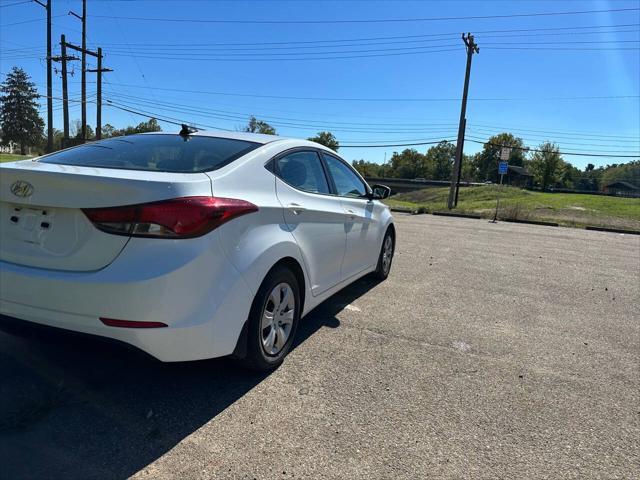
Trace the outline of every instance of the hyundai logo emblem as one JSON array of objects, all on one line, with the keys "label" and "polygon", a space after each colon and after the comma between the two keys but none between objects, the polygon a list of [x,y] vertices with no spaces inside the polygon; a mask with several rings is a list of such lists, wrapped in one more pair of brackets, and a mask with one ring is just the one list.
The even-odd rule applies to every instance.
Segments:
[{"label": "hyundai logo emblem", "polygon": [[14,182],[11,186],[11,191],[15,196],[22,197],[28,197],[32,195],[34,188],[28,181],[19,180]]}]

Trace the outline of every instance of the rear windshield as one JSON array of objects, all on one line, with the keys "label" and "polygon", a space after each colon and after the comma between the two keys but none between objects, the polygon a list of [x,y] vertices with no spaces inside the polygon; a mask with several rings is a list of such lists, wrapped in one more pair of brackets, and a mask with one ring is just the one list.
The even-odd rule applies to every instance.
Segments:
[{"label": "rear windshield", "polygon": [[186,139],[178,135],[159,134],[153,135],[146,134],[114,138],[88,143],[42,157],[39,161],[45,163],[92,167],[152,171],[194,173],[218,169],[262,145],[258,143],[226,138],[196,136],[191,136]]}]

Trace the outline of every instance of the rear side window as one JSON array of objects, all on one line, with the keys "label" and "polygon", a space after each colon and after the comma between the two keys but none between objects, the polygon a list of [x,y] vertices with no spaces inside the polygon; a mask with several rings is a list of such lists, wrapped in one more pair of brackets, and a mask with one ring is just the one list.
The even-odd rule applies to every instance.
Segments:
[{"label": "rear side window", "polygon": [[287,183],[294,187],[308,192],[329,194],[329,186],[324,171],[317,153],[310,151],[299,151],[284,156],[276,160],[276,174]]},{"label": "rear side window", "polygon": [[84,144],[83,145],[44,156],[39,161],[45,163],[104,168],[185,173],[191,173],[215,170],[222,167],[261,146],[259,143],[233,139],[193,135],[185,139],[178,135],[163,134],[150,135],[146,134],[112,138]]},{"label": "rear side window", "polygon": [[364,197],[367,193],[367,189],[362,181],[354,172],[350,167],[341,161],[331,155],[322,154],[330,174],[333,179],[336,189],[336,193],[341,196],[352,197]]}]

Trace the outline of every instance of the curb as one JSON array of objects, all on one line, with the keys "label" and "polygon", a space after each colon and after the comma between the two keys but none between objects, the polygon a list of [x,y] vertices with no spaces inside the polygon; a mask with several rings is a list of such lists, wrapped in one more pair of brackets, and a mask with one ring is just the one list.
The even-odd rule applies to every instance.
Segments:
[{"label": "curb", "polygon": [[403,213],[414,214],[415,212],[415,210],[409,209],[390,207],[390,211],[393,212]]},{"label": "curb", "polygon": [[479,215],[473,214],[453,213],[447,212],[435,211],[431,214],[438,216],[458,217],[463,218],[480,219],[483,218]]},{"label": "curb", "polygon": [[559,223],[540,221],[531,220],[509,219],[499,219],[499,221],[509,222],[512,223],[529,224],[546,226],[559,227]]},{"label": "curb", "polygon": [[586,226],[585,228],[586,230],[595,231],[601,231],[605,232],[616,233],[636,235],[640,235],[640,231],[634,230],[629,230],[612,228],[592,226]]}]

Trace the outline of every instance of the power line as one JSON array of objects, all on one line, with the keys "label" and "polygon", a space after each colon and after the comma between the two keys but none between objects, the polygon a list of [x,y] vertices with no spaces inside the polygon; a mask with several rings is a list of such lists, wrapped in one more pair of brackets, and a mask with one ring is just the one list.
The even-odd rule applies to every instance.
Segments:
[{"label": "power line", "polygon": [[[185,51],[184,45],[166,46],[137,46],[137,50],[149,54],[156,55],[169,54],[185,56],[203,55],[212,53],[224,56],[241,56],[256,55],[256,51],[261,55],[325,55],[333,53],[368,52],[375,52],[397,50],[405,50],[454,46],[450,44],[444,45],[420,45],[409,47],[387,49],[379,48],[372,50],[347,50],[316,52],[308,52],[296,53],[289,50],[305,50],[321,48],[332,48],[367,47],[379,45],[384,46],[402,44],[411,44],[429,42],[439,42],[453,38],[433,38],[418,40],[407,40],[388,42],[357,43],[334,45],[297,45],[285,47],[272,46],[252,47],[238,47],[232,48],[228,47],[190,46],[188,51]],[[576,44],[586,43],[591,44],[626,43],[637,43],[639,40],[593,40],[569,42],[564,41],[542,42],[529,43],[533,45],[551,45]],[[108,51],[119,53],[128,52],[135,57],[130,49],[125,49],[121,47],[110,47]],[[487,45],[519,45],[521,42],[492,42]],[[265,51],[272,52],[277,50],[287,50],[283,53],[261,53]],[[255,53],[217,53],[220,52],[244,52],[249,51]],[[637,33],[640,29],[625,31]],[[492,36],[488,38],[504,38],[500,36]],[[593,32],[574,32],[582,34]]]},{"label": "power line", "polygon": [[[373,123],[351,122],[344,122],[338,121],[328,122],[316,120],[277,116],[268,114],[258,113],[261,118],[271,121],[271,119],[279,120],[283,120],[291,122],[318,123],[349,126],[396,126],[404,132],[410,130],[401,124],[395,123]],[[257,112],[243,112],[215,109],[199,107],[194,107],[187,105],[164,101],[158,103],[172,107],[195,108],[201,111],[211,112],[224,114],[239,115],[245,118]],[[140,102],[153,104],[156,100],[111,91],[111,95]],[[431,127],[455,126],[455,123],[451,122],[450,123],[406,124],[404,125],[417,125]]]},{"label": "power line", "polygon": [[[29,23],[38,22],[44,20],[41,18],[36,18],[38,19],[33,19],[17,22],[5,24],[0,25],[0,29],[1,28],[12,26],[25,24]],[[53,18],[58,18],[67,16],[65,15],[59,14],[61,15],[55,15],[51,17]]]},{"label": "power line", "polygon": [[[401,51],[421,49],[425,49],[453,47],[459,46],[458,44],[448,43],[449,44],[435,45],[425,45],[410,47],[398,47],[386,49],[381,48],[369,49],[343,50],[334,50],[318,52],[304,52],[300,53],[294,52],[272,53],[260,53],[259,56],[274,56],[305,55],[330,55],[335,54],[358,53],[384,52],[393,51]],[[254,53],[216,53],[217,56],[224,57],[236,57],[253,56],[257,55]],[[184,52],[179,56],[187,56],[206,55],[205,53],[191,52]],[[172,51],[171,54],[175,55],[178,52]],[[149,52],[150,54],[154,54],[154,52]]]},{"label": "power line", "polygon": [[[445,37],[449,36],[458,38],[461,32],[457,32],[434,33],[417,35],[385,36],[344,39],[326,40],[287,41],[275,42],[248,42],[240,43],[236,42],[228,43],[227,42],[217,43],[136,43],[136,47],[160,46],[175,47],[185,49],[185,45],[190,48],[201,46],[220,46],[224,47],[235,46],[254,46],[277,45],[297,45],[316,44],[320,43],[325,44],[372,41],[380,40],[415,39],[431,37]],[[601,28],[638,27],[640,23],[629,23],[625,24],[601,25],[583,26],[561,27],[533,28],[492,30],[477,31],[478,34],[491,33],[535,32],[550,31],[560,31],[565,33],[554,33],[549,35],[556,35],[568,33],[583,33],[594,34],[603,32],[566,32],[566,30],[577,30]],[[128,45],[126,43],[113,43],[101,44],[104,46],[109,46]]]},{"label": "power line", "polygon": [[[595,41],[564,41],[542,42],[527,42],[528,45],[552,45],[575,44],[591,44],[632,43],[640,43],[640,40],[597,40]],[[522,42],[489,42],[487,43],[483,43],[483,45],[520,45]]]},{"label": "power line", "polygon": [[[154,87],[155,90],[188,93],[225,96],[295,100],[332,101],[345,101],[368,102],[376,101],[387,102],[444,102],[453,101],[458,102],[461,98],[437,98],[433,97],[429,98],[410,98],[406,97],[386,98],[358,97],[321,97],[299,96],[267,95],[229,92],[209,91]],[[470,98],[469,101],[535,101],[548,100],[553,101],[560,100],[623,99],[640,98],[640,95],[622,95],[606,96],[601,95],[597,96],[535,97],[518,97]],[[112,82],[111,85],[132,88],[149,88],[145,86],[130,84],[116,84]]]},{"label": "power line", "polygon": [[500,47],[490,46],[485,49],[496,50],[529,50],[552,51],[631,51],[635,51],[640,50],[640,47],[592,47],[582,48],[560,47]]},{"label": "power line", "polygon": [[[547,141],[552,141],[570,149],[576,151],[600,151],[614,153],[631,153],[635,154],[637,151],[640,156],[640,147],[638,150],[634,150],[632,145],[592,144],[594,143],[576,142],[572,142],[554,137],[552,139],[548,138],[536,138],[527,136],[523,138],[525,143],[539,143]],[[494,136],[494,135],[473,130],[474,135],[472,135],[468,138],[473,138],[476,140],[484,140],[479,136]],[[588,147],[606,147],[604,148],[586,148],[588,149],[576,148],[581,146]]]},{"label": "power line", "polygon": [[[116,20],[116,24],[120,33],[125,41],[125,44],[129,53],[130,53],[139,72],[145,84],[148,88],[155,101],[156,99],[155,93],[151,87],[144,73],[141,68],[137,58],[134,54],[130,44],[127,39],[127,37],[118,20]],[[109,1],[108,5],[109,11],[113,12],[112,11],[111,4]]]},{"label": "power line", "polygon": [[[162,119],[159,116],[148,112],[141,113],[140,111],[133,111],[130,107],[127,111],[131,110],[135,113],[144,115],[155,118]],[[424,142],[417,143],[399,143],[386,146],[406,146],[428,144]],[[495,145],[495,144],[475,138],[470,139],[476,143]],[[128,108],[129,106],[123,103],[121,104],[117,104],[111,100],[106,101],[115,106],[123,106],[123,108]],[[563,153],[574,155],[581,155],[575,148],[573,151]],[[176,124],[181,124],[186,122],[173,118],[173,122]],[[362,133],[367,132],[364,130],[353,130],[343,129],[342,131],[354,131]],[[314,128],[314,126],[304,125],[296,125],[302,128]],[[413,140],[397,140],[397,142],[413,142]],[[610,147],[606,145],[583,144],[581,145],[605,146]],[[278,126],[283,125],[282,123],[276,122],[271,122]],[[210,128],[220,129],[220,127],[213,127],[205,125],[201,125]],[[341,131],[341,129],[337,128],[329,128],[330,130]],[[377,131],[376,133],[394,133],[394,132]],[[69,100],[76,103],[81,103],[77,100]],[[240,120],[247,117],[235,118],[235,120]],[[534,149],[526,148],[526,150],[537,151]],[[324,126],[318,127],[316,124],[315,128],[325,128]],[[628,155],[625,157],[633,157],[636,155]],[[609,156],[615,156],[613,154],[606,154]],[[370,143],[379,143],[379,141],[375,142],[367,142]],[[585,152],[589,152],[592,150],[585,150]],[[361,145],[353,145],[354,147]],[[285,124],[284,126],[291,126]],[[395,133],[401,133],[399,131]]]},{"label": "power line", "polygon": [[[161,101],[110,91],[109,96],[120,98],[135,104],[142,105],[163,106],[169,109],[179,109],[189,113],[199,113],[211,116],[216,116],[220,119],[243,120],[253,114],[257,114],[261,118],[272,123],[289,126],[293,125],[311,128],[323,128],[331,130],[337,130],[345,127],[355,127],[361,129],[374,129],[378,127],[394,127],[398,133],[416,132],[420,133],[430,130],[444,130],[456,124],[452,123],[384,123],[329,121],[304,118],[286,117],[271,115],[258,112],[242,112],[200,107],[172,102]],[[569,140],[577,140],[582,142],[592,140],[616,143],[640,143],[640,137],[577,132],[556,131],[532,129],[527,129],[481,124],[474,124],[469,127],[479,133],[490,135],[494,134],[498,131],[521,132],[527,132],[523,135],[529,138],[534,137],[542,138],[540,133],[553,135],[554,138],[561,138]]]},{"label": "power line", "polygon": [[[108,105],[119,109],[125,111],[143,116],[149,118],[154,118],[160,121],[176,125],[181,125],[190,122],[181,121],[174,119],[169,119],[147,112],[135,110],[115,104],[107,99]],[[389,147],[398,146],[414,146],[436,144],[440,143],[444,141],[451,142],[450,140],[440,140],[436,141],[433,141],[414,143],[390,144],[380,145],[377,144],[373,145],[357,145],[341,144],[340,147],[349,148],[355,148],[359,147],[364,148]],[[229,130],[202,124],[195,124],[197,125],[212,129],[229,131]]]},{"label": "power line", "polygon": [[[257,115],[264,120],[277,125],[311,128],[318,128],[336,131],[357,131],[346,127],[355,127],[362,131],[368,131],[380,133],[423,133],[427,131],[441,130],[447,130],[456,124],[452,123],[402,123],[398,122],[390,123],[350,122],[315,120],[311,119],[286,117],[271,115],[258,112],[243,112],[206,108],[170,102],[153,100],[112,91],[109,95],[117,97],[138,105],[165,106],[169,109],[179,109],[186,113],[197,113],[221,119],[243,120],[252,115]],[[587,144],[583,142],[593,140],[614,143],[625,143],[640,144],[640,137],[613,135],[605,135],[578,133],[571,135],[562,132],[543,130],[521,130],[535,133],[525,133],[526,138],[542,138],[541,133],[553,134],[553,138],[559,138],[565,143],[571,143],[565,140],[574,140],[579,141],[578,145],[609,146],[605,144]],[[522,129],[478,124],[469,127],[480,134],[494,135],[496,130],[517,132]],[[395,131],[381,129],[391,126]]]},{"label": "power line", "polygon": [[[188,124],[192,124],[194,122],[189,122],[170,117],[164,117],[156,115],[152,113],[136,110],[117,104],[110,100],[106,100],[107,104],[105,105],[115,108],[131,113],[143,116],[147,118],[151,118],[168,123],[176,125]],[[200,124],[195,125],[216,130],[229,130],[218,127],[208,125]]]},{"label": "power line", "polygon": [[[137,55],[138,58],[143,58],[169,60],[213,61],[226,62],[246,62],[293,61],[322,60],[348,59],[361,58],[384,57],[396,56],[413,55],[429,53],[437,53],[455,51],[459,51],[459,48],[450,48],[446,49],[441,49],[390,53],[378,53],[363,55],[348,55],[317,57],[292,57],[274,58],[254,57],[250,58],[212,57],[201,57],[197,58],[193,57],[177,56]],[[112,56],[132,56],[120,53],[116,53]]]},{"label": "power line", "polygon": [[[168,104],[163,102],[159,102],[128,100],[119,100],[125,102],[142,107],[146,107],[150,106],[161,110],[178,112],[191,115],[204,116],[221,120],[234,121],[244,121],[252,115],[248,113],[229,112],[232,114],[217,110],[208,110],[174,104]],[[282,126],[297,129],[309,130],[310,129],[321,129],[345,132],[370,133],[411,133],[404,129],[393,129],[389,130],[372,128],[366,126],[353,128],[348,126],[332,126],[319,122],[309,121],[310,123],[299,123],[295,121],[291,121],[271,120],[275,117],[268,117],[260,116],[276,126]],[[445,127],[439,126],[436,128],[424,128],[415,131],[418,133],[424,133],[430,131],[447,132],[451,132],[452,126]],[[117,93],[115,97],[121,97]]]},{"label": "power line", "polygon": [[[618,146],[627,148],[629,145],[619,145],[622,144],[631,144],[640,146],[640,140],[610,140],[612,139],[607,140],[588,138],[575,138],[554,134],[553,137],[554,140],[562,141],[563,144],[568,145],[600,146],[609,148]],[[518,136],[522,136],[528,139],[539,141],[549,140],[549,136],[530,134],[518,134]],[[493,131],[484,129],[469,128],[469,130],[481,135],[495,135],[502,132]],[[604,141],[610,143],[587,143],[585,142],[596,141]],[[514,131],[508,128],[509,133]]]},{"label": "power line", "polygon": [[[125,111],[172,124],[181,125],[185,123],[190,123],[171,117],[163,117],[147,111],[139,110],[135,110],[123,104],[118,104],[108,99],[106,104],[124,111]],[[344,144],[340,147],[351,148],[376,148],[391,147],[414,146],[436,144],[445,141],[452,143],[452,140],[444,140],[435,141],[408,143],[397,143],[377,144],[373,143],[367,144]],[[624,155],[616,153],[585,153],[579,152],[575,150],[559,152],[560,155],[594,157],[619,158],[635,158],[640,157],[640,153],[636,155]],[[490,145],[500,147],[508,147],[525,151],[538,152],[544,152],[543,150],[527,147],[516,147],[477,140],[473,138],[467,139],[474,143],[485,145]],[[195,124],[203,127],[221,130],[227,130],[222,128],[201,124]]]},{"label": "power line", "polygon": [[31,0],[23,0],[25,1],[21,1],[7,4],[2,4],[0,5],[0,9],[3,8],[19,5],[25,4],[27,3],[31,3]]},{"label": "power line", "polygon": [[600,134],[591,132],[581,132],[561,130],[552,131],[548,130],[532,129],[524,127],[509,127],[481,124],[473,124],[472,127],[484,127],[502,130],[509,130],[519,132],[550,133],[548,134],[560,135],[564,134],[569,135],[578,136],[599,137],[615,139],[634,139],[634,142],[640,142],[640,136]]},{"label": "power line", "polygon": [[511,14],[446,17],[407,18],[397,19],[349,19],[327,20],[243,20],[221,19],[182,19],[171,17],[151,17],[129,16],[99,15],[94,15],[95,18],[102,18],[141,21],[151,21],[177,23],[228,24],[278,24],[282,25],[291,24],[360,24],[401,23],[427,22],[438,21],[495,19],[555,16],[567,16],[600,13],[610,13],[636,11],[640,10],[640,8],[620,8],[618,9],[588,10],[556,12],[542,12]]},{"label": "power line", "polygon": [[[589,153],[582,153],[574,151],[565,151],[557,153],[561,155],[574,156],[597,157],[624,158],[639,158],[640,154],[632,155],[609,154]],[[479,144],[508,148],[525,151],[545,153],[548,153],[548,151],[533,148],[529,147],[517,147],[510,145],[506,145],[487,142],[482,141],[473,139],[469,139],[471,142]]]},{"label": "power line", "polygon": [[450,143],[454,144],[454,140],[442,139],[443,140],[431,141],[427,142],[409,143],[383,144],[356,145],[348,144],[340,144],[340,148],[375,148],[398,147],[419,146],[428,145],[439,144],[443,142]]},{"label": "power line", "polygon": [[[605,35],[621,33],[634,33],[640,31],[636,28],[632,29],[616,30],[603,31],[601,30],[587,31],[568,31],[545,33],[535,32],[537,33],[522,33],[503,35],[481,35],[482,39],[491,38],[503,38],[526,37],[556,36],[563,35],[598,35],[605,34]],[[569,28],[580,28],[578,27],[566,27]],[[638,26],[632,24],[631,26]]]}]

